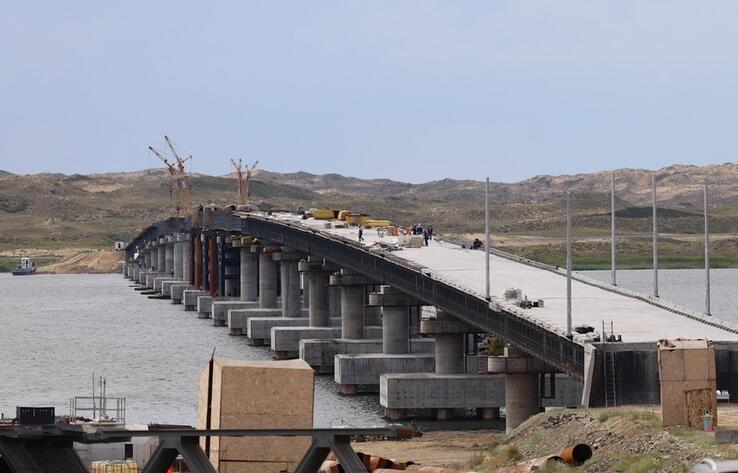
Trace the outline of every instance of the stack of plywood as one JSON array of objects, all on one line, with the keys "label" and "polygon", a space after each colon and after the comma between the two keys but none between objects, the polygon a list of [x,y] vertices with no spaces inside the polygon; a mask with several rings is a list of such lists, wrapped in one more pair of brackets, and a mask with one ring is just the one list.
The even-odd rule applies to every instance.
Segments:
[{"label": "stack of plywood", "polygon": [[658,344],[662,415],[663,426],[681,425],[701,429],[703,424],[702,415],[707,412],[713,416],[713,425],[717,426],[717,395],[715,353],[714,349],[706,340],[661,340]]},{"label": "stack of plywood", "polygon": [[[308,364],[300,360],[282,361],[245,361],[216,358],[213,363],[211,429],[304,429],[313,427],[314,391],[314,373]],[[306,452],[311,442],[310,437],[212,437],[210,445],[210,461],[220,473],[277,473],[281,471],[293,471]],[[208,388],[208,367],[203,371],[200,381],[200,405],[198,421],[198,428],[206,428]],[[205,449],[205,438],[200,444]]]}]

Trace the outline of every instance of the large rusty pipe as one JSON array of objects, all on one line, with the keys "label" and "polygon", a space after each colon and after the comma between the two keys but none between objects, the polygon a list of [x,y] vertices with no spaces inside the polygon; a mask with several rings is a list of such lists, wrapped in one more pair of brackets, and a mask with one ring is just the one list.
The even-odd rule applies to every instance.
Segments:
[{"label": "large rusty pipe", "polygon": [[560,456],[566,463],[573,465],[581,465],[592,457],[592,451],[591,447],[586,444],[579,444],[567,448],[563,450]]}]

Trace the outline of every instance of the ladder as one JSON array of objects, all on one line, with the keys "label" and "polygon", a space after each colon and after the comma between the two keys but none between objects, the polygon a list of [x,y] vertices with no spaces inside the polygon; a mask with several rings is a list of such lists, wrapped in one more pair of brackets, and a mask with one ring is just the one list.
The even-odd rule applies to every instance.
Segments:
[{"label": "ladder", "polygon": [[611,351],[604,351],[604,367],[605,389],[605,407],[614,407],[617,405],[616,396],[615,364],[615,352]]}]

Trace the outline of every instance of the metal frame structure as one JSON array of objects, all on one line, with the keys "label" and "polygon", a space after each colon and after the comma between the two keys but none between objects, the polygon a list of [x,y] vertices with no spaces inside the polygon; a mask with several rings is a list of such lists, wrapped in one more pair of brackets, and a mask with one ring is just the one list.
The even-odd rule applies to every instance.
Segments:
[{"label": "metal frame structure", "polygon": [[489,302],[480,297],[435,279],[420,268],[389,254],[371,252],[356,243],[343,238],[283,222],[245,214],[242,218],[242,229],[245,233],[321,257],[394,287],[428,304],[450,312],[460,319],[484,331],[500,337],[532,355],[561,370],[579,379],[584,376],[584,346],[504,310],[494,310]]},{"label": "metal frame structure", "polygon": [[94,431],[84,431],[81,425],[56,425],[32,427],[22,426],[0,429],[0,457],[12,473],[29,472],[35,473],[58,472],[80,473],[87,471],[73,448],[73,442],[88,443],[104,443],[125,441],[135,437],[158,437],[159,445],[144,468],[142,473],[165,473],[180,454],[193,473],[217,473],[199,443],[199,437],[311,437],[313,441],[293,473],[314,473],[332,450],[346,473],[364,473],[368,471],[350,445],[351,437],[397,437],[397,428],[349,429],[263,429],[259,430],[241,429],[228,429],[154,428],[147,430],[98,429]]}]

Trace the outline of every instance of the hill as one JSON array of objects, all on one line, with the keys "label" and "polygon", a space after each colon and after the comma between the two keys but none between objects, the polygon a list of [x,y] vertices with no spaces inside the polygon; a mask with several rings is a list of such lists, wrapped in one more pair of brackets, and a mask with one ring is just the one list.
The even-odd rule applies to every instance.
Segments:
[{"label": "hill", "polygon": [[[163,169],[148,169],[139,171],[78,175],[51,174],[19,175],[0,171],[0,252],[18,248],[110,248],[116,240],[126,241],[151,222],[171,215],[173,206],[169,191],[169,177]],[[484,229],[484,181],[446,179],[418,184],[395,181],[387,178],[363,179],[335,174],[280,173],[261,170],[256,173],[252,188],[252,200],[260,208],[332,207],[349,209],[387,218],[401,225],[433,223],[438,232],[470,237]],[[565,222],[564,199],[566,188],[572,191],[575,235],[584,241],[607,238],[610,223],[609,206],[610,171],[597,173],[557,176],[537,176],[515,183],[491,183],[493,232],[500,245],[521,252],[535,253],[538,258],[552,262],[560,254]],[[657,171],[660,229],[663,234],[697,235],[702,232],[702,182],[711,182],[711,231],[728,234],[738,232],[738,164],[728,163],[708,166],[673,165]],[[650,232],[651,171],[640,169],[619,169],[616,174],[618,232],[636,239]],[[227,204],[234,200],[236,184],[233,176],[211,176],[194,173],[190,178],[195,202]],[[689,250],[680,242],[674,251],[698,256],[699,248],[695,242]],[[530,236],[540,239],[533,245]]]}]

